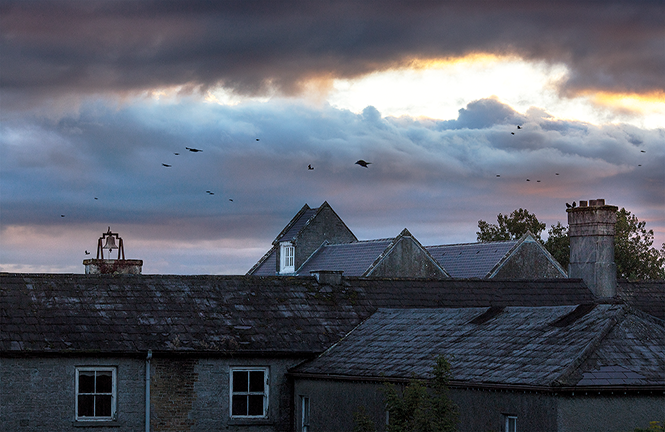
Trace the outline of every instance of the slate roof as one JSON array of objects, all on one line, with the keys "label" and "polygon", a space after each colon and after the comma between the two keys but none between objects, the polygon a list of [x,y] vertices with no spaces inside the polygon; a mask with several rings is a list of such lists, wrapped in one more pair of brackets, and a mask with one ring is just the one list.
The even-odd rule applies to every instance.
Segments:
[{"label": "slate roof", "polygon": [[469,307],[520,305],[553,305],[587,303],[593,301],[592,295],[581,279],[562,279],[527,281],[344,278],[342,286],[319,285],[314,277],[296,277],[138,275],[26,274],[0,273],[0,353],[87,352],[130,353],[156,351],[221,353],[321,353],[380,308]]},{"label": "slate roof", "polygon": [[617,298],[630,305],[665,321],[665,280],[658,280],[631,282],[624,279],[620,279],[617,285]]},{"label": "slate roof", "polygon": [[458,278],[483,278],[489,275],[490,271],[518,244],[518,240],[511,241],[456,244],[432,246],[426,246],[424,247],[439,263],[448,273],[451,277]]},{"label": "slate roof", "polygon": [[371,240],[342,244],[325,245],[318,249],[296,272],[300,275],[309,275],[311,270],[330,270],[343,271],[345,276],[362,276],[382,253],[392,244],[394,238]]},{"label": "slate roof", "polygon": [[339,343],[316,358],[293,369],[292,373],[303,375],[390,378],[430,377],[436,355],[444,354],[450,359],[455,383],[470,385],[499,385],[536,387],[607,386],[665,386],[665,328],[652,317],[623,305],[572,306],[442,309],[381,309],[349,334]]},{"label": "slate roof", "polygon": [[310,209],[304,210],[301,215],[294,220],[290,226],[288,226],[285,232],[275,240],[277,242],[290,241],[295,239],[297,235],[300,231],[318,212],[319,208]]},{"label": "slate roof", "polygon": [[262,276],[275,276],[277,272],[277,247],[273,245],[273,248],[268,251],[248,272],[247,275]]}]

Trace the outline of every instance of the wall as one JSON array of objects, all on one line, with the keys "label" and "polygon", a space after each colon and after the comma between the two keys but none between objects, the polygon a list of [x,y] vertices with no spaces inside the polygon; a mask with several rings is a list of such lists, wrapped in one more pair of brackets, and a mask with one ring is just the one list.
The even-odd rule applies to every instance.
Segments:
[{"label": "wall", "polygon": [[[145,415],[144,411],[145,389],[145,361],[140,359],[113,357],[106,358],[88,357],[22,357],[18,358],[0,358],[0,424],[4,431],[46,431],[53,432],[64,431],[131,432],[144,430]],[[118,419],[114,427],[74,427],[75,419],[75,371],[77,366],[117,366],[117,407]]]},{"label": "wall", "polygon": [[373,270],[366,276],[379,277],[412,277],[435,278],[447,278],[446,274],[440,270],[437,264],[435,264],[425,251],[410,237],[401,237],[397,243]]},{"label": "wall", "polygon": [[527,279],[550,278],[565,278],[568,276],[557,268],[548,258],[546,254],[539,245],[532,241],[530,242],[524,241],[518,248],[501,266],[491,277],[495,279]]},{"label": "wall", "polygon": [[[454,389],[449,392],[452,399],[460,408],[459,432],[503,432],[504,414],[517,415],[518,430],[525,431],[552,432],[557,431],[556,399],[552,395],[529,392],[509,392]],[[301,395],[310,396],[311,414],[310,431],[342,432],[354,430],[353,414],[363,405],[367,413],[372,419],[379,432],[385,431],[385,421],[386,417],[382,389],[384,384],[372,382],[319,380],[299,378],[295,380],[294,393],[294,401],[296,408],[297,430],[300,430],[299,399]]]},{"label": "wall", "polygon": [[[295,268],[298,269],[322,244],[326,239],[330,244],[349,243],[357,240],[353,234],[338,216],[334,212],[330,207],[326,206],[315,216],[305,228],[296,240],[295,263]],[[279,266],[279,255],[276,260]]]},{"label": "wall", "polygon": [[[58,431],[133,432],[145,430],[145,358],[55,357],[40,357],[0,358],[0,431]],[[251,432],[292,431],[291,408],[292,392],[285,376],[287,369],[301,362],[305,358],[270,358],[254,359],[232,358],[204,358],[177,356],[165,357],[154,353],[151,363],[151,426],[153,431],[205,431],[218,430]],[[97,365],[117,367],[117,404],[118,420],[110,427],[80,427],[80,423],[75,426],[75,367]],[[230,366],[270,366],[269,418],[258,420],[230,420],[229,371]]]},{"label": "wall", "polygon": [[647,394],[627,395],[620,394],[611,396],[571,396],[561,397],[559,401],[558,430],[563,432],[603,431],[608,432],[632,432],[636,427],[647,428],[650,421],[665,421],[665,395],[662,390],[654,395]]}]

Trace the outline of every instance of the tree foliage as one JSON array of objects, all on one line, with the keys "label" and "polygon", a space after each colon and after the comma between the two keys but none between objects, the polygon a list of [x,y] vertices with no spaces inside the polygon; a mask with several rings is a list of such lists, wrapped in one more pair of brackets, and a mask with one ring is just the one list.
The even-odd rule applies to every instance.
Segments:
[{"label": "tree foliage", "polygon": [[[617,220],[615,238],[615,261],[617,268],[617,277],[632,280],[665,279],[665,243],[660,250],[653,247],[654,237],[654,231],[646,229],[646,222],[640,220],[622,207],[617,213]],[[540,226],[544,228],[546,224],[541,224],[534,215],[523,209],[513,211],[509,217],[499,214],[497,218],[499,225],[490,224],[481,220],[477,222],[481,232],[477,232],[478,240],[482,242],[507,240],[520,238],[525,231],[524,226],[531,226],[532,233],[539,235],[535,230]],[[552,225],[548,231],[548,239],[543,243],[545,247],[560,264],[564,269],[568,269],[570,253],[570,241],[568,235],[568,228],[557,221],[557,225]]]},{"label": "tree foliage", "polygon": [[433,369],[433,377],[428,383],[422,380],[414,379],[403,389],[400,395],[394,384],[386,383],[384,387],[386,405],[389,413],[389,422],[386,432],[452,432],[457,430],[458,415],[458,408],[450,399],[448,393],[448,384],[451,378],[450,364],[444,356],[438,356]]},{"label": "tree foliage", "polygon": [[540,235],[547,225],[539,222],[535,215],[526,210],[521,208],[513,211],[509,216],[499,213],[497,217],[497,224],[491,224],[482,220],[478,220],[478,225],[477,240],[481,242],[515,240],[520,238],[529,230],[536,238],[540,239]]}]

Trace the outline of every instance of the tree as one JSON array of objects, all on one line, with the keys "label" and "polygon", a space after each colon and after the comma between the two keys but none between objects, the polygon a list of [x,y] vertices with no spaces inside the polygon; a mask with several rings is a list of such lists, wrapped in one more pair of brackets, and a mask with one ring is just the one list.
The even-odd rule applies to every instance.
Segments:
[{"label": "tree", "polygon": [[525,209],[514,210],[509,216],[499,213],[497,217],[497,224],[490,224],[482,220],[478,220],[478,225],[477,240],[481,242],[515,240],[520,238],[529,230],[536,238],[540,239],[540,235],[547,225],[540,223],[534,214]]},{"label": "tree", "polygon": [[558,221],[556,225],[552,225],[548,231],[548,239],[544,242],[544,246],[559,263],[564,269],[568,269],[570,258],[570,240],[568,234],[568,227],[561,224],[562,223]]},{"label": "tree", "polygon": [[416,379],[412,379],[400,395],[394,384],[388,383],[384,385],[385,400],[389,416],[389,423],[387,427],[387,432],[452,432],[456,430],[459,415],[457,407],[448,396],[448,384],[451,378],[450,364],[443,355],[437,357],[433,370],[433,378],[428,382]]},{"label": "tree", "polygon": [[[624,208],[617,211],[617,223],[615,229],[615,261],[617,268],[617,277],[632,280],[659,279],[665,279],[665,242],[662,246],[660,251],[652,247],[654,240],[653,230],[646,230],[646,222],[640,220]],[[524,225],[531,225],[532,233],[540,235],[534,230],[541,225],[544,229],[545,224],[541,224],[534,215],[523,209],[514,211],[509,218],[500,214],[497,218],[499,225],[489,224],[483,220],[478,221],[478,241],[484,242],[517,239],[525,232]],[[568,268],[570,253],[570,241],[568,235],[568,228],[557,221],[557,225],[552,225],[548,231],[549,238],[543,243],[545,247],[561,265],[564,269]]]},{"label": "tree", "polygon": [[643,279],[665,279],[665,244],[663,244],[660,251],[652,247],[654,240],[654,231],[645,229],[646,222],[639,221],[637,217],[623,208],[617,212],[617,219],[615,239],[615,262],[617,266],[617,276],[632,280]]}]

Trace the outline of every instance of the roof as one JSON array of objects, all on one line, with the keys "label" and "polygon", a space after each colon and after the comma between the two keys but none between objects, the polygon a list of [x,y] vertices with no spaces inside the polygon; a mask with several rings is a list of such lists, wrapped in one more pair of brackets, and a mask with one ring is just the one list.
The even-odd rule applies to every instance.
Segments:
[{"label": "roof", "polygon": [[337,286],[319,284],[314,277],[297,277],[137,275],[31,274],[0,273],[0,353],[81,352],[134,353],[147,351],[194,352],[226,354],[244,352],[321,353],[380,308],[401,308],[576,304],[593,301],[593,296],[581,279],[562,279],[526,281],[346,278]]},{"label": "roof", "polygon": [[362,276],[376,260],[392,243],[394,239],[389,238],[387,239],[382,239],[362,241],[342,244],[324,245],[315,252],[298,270],[298,274],[305,275],[309,275],[310,271],[319,270],[330,270],[343,271],[345,276]]},{"label": "roof", "polygon": [[273,276],[277,274],[277,247],[273,246],[247,273],[247,275],[262,276]]},{"label": "roof", "polygon": [[275,241],[278,242],[291,241],[295,239],[298,234],[302,229],[318,212],[319,208],[311,209],[307,207],[299,212],[280,235],[279,234]]},{"label": "roof", "polygon": [[449,245],[425,246],[426,249],[453,278],[485,278],[495,266],[518,244],[519,240],[512,240],[511,241],[476,243],[454,244]]},{"label": "roof", "polygon": [[624,386],[665,385],[665,328],[652,317],[623,305],[602,305],[440,309],[381,309],[342,340],[317,358],[293,369],[296,374],[315,374],[329,376],[406,378],[417,377],[430,378],[436,356],[444,354],[451,363],[455,383],[546,387],[619,385]]},{"label": "roof", "polygon": [[617,284],[617,295],[618,299],[658,318],[665,320],[665,280],[655,280],[631,282],[622,278]]}]

